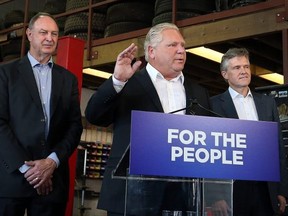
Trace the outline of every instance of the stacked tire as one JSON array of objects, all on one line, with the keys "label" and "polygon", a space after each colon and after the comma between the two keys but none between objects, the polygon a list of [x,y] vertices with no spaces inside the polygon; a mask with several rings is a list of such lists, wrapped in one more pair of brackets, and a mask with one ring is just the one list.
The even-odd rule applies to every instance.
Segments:
[{"label": "stacked tire", "polygon": [[[20,57],[21,55],[22,41],[22,35],[16,34],[14,30],[13,32],[9,33],[7,39],[8,39],[6,42],[2,44],[1,49],[2,61],[9,61]],[[3,22],[4,28],[10,28],[17,24],[22,25],[24,21],[24,11],[20,10],[12,10],[5,14]],[[27,52],[29,48],[29,44],[26,39],[25,45],[25,49],[24,52]],[[22,29],[20,29],[20,32],[22,32]]]},{"label": "stacked tire", "polygon": [[152,25],[152,20],[154,16],[154,0],[148,0],[144,1],[140,0],[136,0],[132,1],[120,1],[109,6],[107,10],[106,25],[104,33],[104,37],[107,37],[123,33],[125,33],[149,27]]},{"label": "stacked tire", "polygon": [[[205,14],[215,11],[215,2],[210,0],[178,0],[177,5],[176,20],[180,20]],[[172,0],[156,0],[155,5],[155,16],[152,23],[153,26],[160,23],[167,22],[171,22],[172,20]]]},{"label": "stacked tire", "polygon": [[266,1],[264,0],[234,0],[232,4],[232,8],[236,8],[241,7],[248,5],[257,3]]},{"label": "stacked tire", "polygon": [[[88,36],[88,25],[89,13],[87,12],[81,12],[74,14],[67,17],[67,19],[65,23],[64,32],[65,35],[70,35],[74,37],[80,38],[84,40],[87,40]],[[92,15],[92,39],[103,38],[105,26],[106,13],[106,9],[105,7],[103,8],[95,8]],[[66,7],[66,11],[69,11],[74,10],[78,8],[87,7],[89,4],[89,0],[67,0]],[[94,0],[93,3],[95,3],[103,1],[104,0]]]},{"label": "stacked tire", "polygon": [[[66,0],[57,1],[55,0],[51,0],[46,2],[42,11],[50,14],[53,15],[59,14],[65,12],[66,8]],[[63,36],[64,34],[64,27],[66,19],[66,17],[60,17],[56,19],[59,29],[59,36]]]}]

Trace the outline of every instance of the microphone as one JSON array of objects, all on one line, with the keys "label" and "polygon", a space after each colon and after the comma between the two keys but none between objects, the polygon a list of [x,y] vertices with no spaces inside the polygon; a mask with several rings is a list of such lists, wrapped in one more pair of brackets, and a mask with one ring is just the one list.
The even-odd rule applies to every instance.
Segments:
[{"label": "microphone", "polygon": [[217,117],[224,117],[218,113],[215,112],[207,108],[206,108],[200,104],[196,98],[192,98],[194,99],[191,99],[192,103],[191,101],[192,105],[196,105],[202,109],[210,113],[211,114],[212,114]]},{"label": "microphone", "polygon": [[[193,105],[197,105],[197,106],[211,114],[212,114],[217,117],[223,117],[223,116],[211,110],[206,108],[200,104],[196,98],[192,98],[194,99],[189,99],[190,103],[187,107],[182,108],[168,113],[171,114],[181,111],[189,109],[193,107]],[[191,115],[195,115],[196,113],[192,110],[189,111]]]},{"label": "microphone", "polygon": [[[171,114],[175,113],[191,108],[193,105],[193,101],[190,99],[191,102],[190,103],[188,106],[174,111],[168,113]],[[193,115],[196,113],[193,113],[195,112],[191,113]]]}]

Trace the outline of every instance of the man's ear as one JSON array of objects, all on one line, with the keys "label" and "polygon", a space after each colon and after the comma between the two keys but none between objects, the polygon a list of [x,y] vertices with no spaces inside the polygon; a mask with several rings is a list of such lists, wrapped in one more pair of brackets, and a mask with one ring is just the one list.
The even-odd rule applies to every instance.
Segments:
[{"label": "man's ear", "polygon": [[155,51],[153,47],[152,46],[148,46],[148,54],[150,58],[150,59],[154,59],[155,57],[155,52],[154,54]]},{"label": "man's ear", "polygon": [[227,77],[227,71],[221,71],[221,74],[225,80],[229,79]]},{"label": "man's ear", "polygon": [[27,39],[30,41],[31,41],[31,35],[32,33],[30,29],[28,27],[26,30]]}]

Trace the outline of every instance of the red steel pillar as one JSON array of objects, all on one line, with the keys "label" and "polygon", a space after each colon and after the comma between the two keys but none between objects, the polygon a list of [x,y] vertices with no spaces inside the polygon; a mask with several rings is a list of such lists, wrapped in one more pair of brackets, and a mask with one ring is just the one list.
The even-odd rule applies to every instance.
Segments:
[{"label": "red steel pillar", "polygon": [[[77,38],[69,37],[66,36],[59,38],[57,51],[56,62],[60,65],[67,69],[74,74],[75,74],[78,80],[79,96],[79,101],[81,96],[82,83],[82,79],[83,61],[85,41]],[[74,191],[76,172],[77,150],[77,148],[71,156],[69,160],[70,173],[70,177],[69,196],[65,216],[72,216],[73,212]]]}]

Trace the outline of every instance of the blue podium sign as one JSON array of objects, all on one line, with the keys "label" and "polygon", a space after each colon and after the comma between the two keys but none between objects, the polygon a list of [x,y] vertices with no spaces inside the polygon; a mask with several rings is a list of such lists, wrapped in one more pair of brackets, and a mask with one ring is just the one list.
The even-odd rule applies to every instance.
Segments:
[{"label": "blue podium sign", "polygon": [[186,115],[168,114],[151,112],[133,111],[132,116],[130,155],[130,174],[135,175],[183,177],[229,179],[271,181],[279,181],[280,177],[278,139],[278,124],[274,122],[253,121],[234,119],[210,117]]}]

